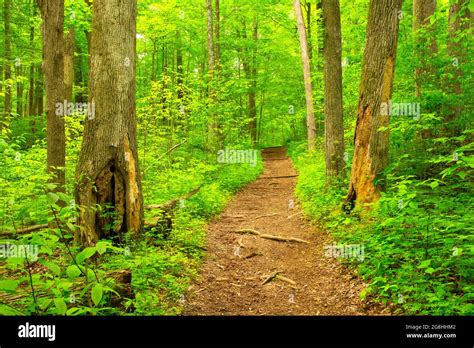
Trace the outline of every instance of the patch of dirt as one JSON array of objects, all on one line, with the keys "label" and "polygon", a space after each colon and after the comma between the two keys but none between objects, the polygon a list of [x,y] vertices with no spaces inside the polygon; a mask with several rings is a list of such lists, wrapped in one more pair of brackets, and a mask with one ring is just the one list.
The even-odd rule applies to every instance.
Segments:
[{"label": "patch of dirt", "polygon": [[[185,298],[185,307],[183,315],[364,315],[389,314],[388,309],[361,301],[358,293],[365,287],[362,281],[334,258],[326,257],[324,246],[332,244],[332,240],[327,232],[317,229],[305,220],[293,194],[297,179],[296,173],[284,148],[272,148],[263,150],[264,172],[259,179],[247,186],[238,193],[219,217],[209,225],[207,236],[207,252],[199,278],[190,288]],[[279,241],[261,237],[266,234],[280,237],[301,239],[310,243]],[[260,235],[249,233],[237,233],[244,228],[258,231]]]}]

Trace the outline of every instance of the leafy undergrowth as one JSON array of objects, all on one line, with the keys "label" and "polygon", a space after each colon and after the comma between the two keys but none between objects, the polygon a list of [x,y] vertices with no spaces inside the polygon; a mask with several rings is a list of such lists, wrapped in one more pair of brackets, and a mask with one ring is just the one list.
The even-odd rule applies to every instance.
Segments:
[{"label": "leafy undergrowth", "polygon": [[364,247],[364,259],[341,258],[342,262],[356,269],[369,286],[360,295],[390,305],[396,314],[447,315],[470,315],[474,314],[473,257],[473,226],[472,222],[473,200],[473,187],[466,178],[471,177],[474,160],[472,154],[472,144],[461,146],[456,150],[457,155],[454,162],[451,153],[426,160],[426,168],[431,172],[428,179],[402,172],[410,158],[406,155],[393,165],[387,179],[389,189],[369,213],[354,211],[349,215],[343,213],[341,207],[347,191],[347,181],[331,186],[326,185],[324,154],[319,150],[311,154],[305,153],[305,144],[292,143],[289,152],[299,173],[296,194],[306,214],[322,227],[329,229],[338,245],[359,245]]},{"label": "leafy undergrowth", "polygon": [[[24,148],[22,137],[17,137],[13,143],[0,139],[0,163],[3,169],[0,178],[0,231],[10,231],[0,236],[0,315],[26,315],[30,314],[51,315],[179,315],[185,302],[183,294],[198,271],[204,248],[206,223],[222,210],[235,192],[246,184],[256,179],[263,167],[260,158],[256,166],[245,164],[225,165],[217,164],[216,156],[192,145],[182,146],[170,154],[166,153],[167,143],[157,137],[155,141],[148,139],[148,159],[143,166],[143,191],[145,204],[160,204],[179,197],[200,186],[200,191],[188,199],[181,201],[174,213],[172,231],[164,233],[162,227],[146,227],[145,232],[137,239],[126,234],[120,241],[103,240],[94,247],[81,249],[73,241],[74,232],[79,228],[75,224],[78,208],[74,203],[72,188],[74,168],[66,167],[69,186],[64,193],[45,193],[53,188],[43,184],[49,180],[44,168],[46,153],[44,142],[37,142],[31,147]],[[80,142],[80,125],[68,123],[68,165],[75,162]],[[129,299],[115,276],[123,270],[131,270],[131,288],[135,297]],[[61,228],[50,228],[16,236],[14,232],[22,227],[51,222],[60,222]],[[159,211],[151,210],[146,212],[145,221],[159,215]],[[11,257],[15,251],[19,257]],[[10,257],[2,258],[7,253]]]}]

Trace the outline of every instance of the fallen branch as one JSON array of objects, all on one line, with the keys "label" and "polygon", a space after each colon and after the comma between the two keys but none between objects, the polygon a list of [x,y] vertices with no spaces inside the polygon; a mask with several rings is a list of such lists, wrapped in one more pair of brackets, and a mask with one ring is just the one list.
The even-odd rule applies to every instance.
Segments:
[{"label": "fallen branch", "polygon": [[263,176],[259,178],[262,179],[269,179],[286,178],[291,178],[299,176],[297,175],[299,174],[295,174],[293,175],[276,176]]},{"label": "fallen branch", "polygon": [[281,215],[278,213],[272,213],[270,214],[266,214],[255,217],[255,219],[259,219],[261,218],[274,216]]},{"label": "fallen branch", "polygon": [[280,273],[282,272],[280,271],[275,271],[275,272],[266,277],[262,283],[261,284],[261,285],[265,285],[267,283],[271,281]]},{"label": "fallen branch", "polygon": [[252,234],[258,236],[262,238],[276,241],[293,242],[309,244],[309,241],[293,237],[286,237],[278,236],[267,234],[263,234],[253,229],[240,229],[242,230],[235,231],[235,233],[246,234]]},{"label": "fallen branch", "polygon": [[187,139],[184,140],[184,141],[180,143],[173,146],[169,149],[162,155],[157,159],[160,160],[180,146],[187,142]]},{"label": "fallen branch", "polygon": [[0,231],[0,236],[18,235],[25,234],[39,230],[48,228],[48,224],[38,224],[40,225],[35,225],[19,229],[15,232],[16,231]]},{"label": "fallen branch", "polygon": [[288,215],[288,219],[290,219],[295,216],[302,214],[302,211],[300,211],[298,212],[293,214],[289,216]]},{"label": "fallen branch", "polygon": [[259,256],[264,255],[262,253],[258,252],[253,252],[248,255],[243,257],[243,259],[249,259],[256,256]]},{"label": "fallen branch", "polygon": [[184,200],[188,199],[194,195],[199,192],[203,185],[200,185],[200,186],[196,188],[182,196],[178,198],[173,199],[165,203],[156,205],[149,205],[145,206],[145,210],[159,209],[164,211],[167,212],[175,208],[178,204],[180,200]]},{"label": "fallen branch", "polygon": [[296,285],[296,282],[289,278],[283,276],[279,274],[275,277],[278,279],[284,281],[293,285]]}]

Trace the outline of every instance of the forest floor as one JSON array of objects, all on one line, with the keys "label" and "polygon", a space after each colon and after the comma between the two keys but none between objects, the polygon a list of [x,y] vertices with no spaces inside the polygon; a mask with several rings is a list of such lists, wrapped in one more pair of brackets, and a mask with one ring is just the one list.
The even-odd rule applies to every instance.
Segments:
[{"label": "forest floor", "polygon": [[[306,221],[293,195],[297,179],[297,174],[284,148],[263,149],[264,171],[261,177],[238,192],[222,214],[209,225],[207,236],[206,254],[199,279],[190,287],[185,298],[183,315],[388,315],[390,311],[382,306],[360,300],[359,293],[365,285],[358,277],[335,258],[325,257],[325,246],[332,244],[332,239],[328,233],[317,228]],[[298,239],[306,242],[268,239],[266,235]],[[246,233],[240,230],[251,230]]]}]

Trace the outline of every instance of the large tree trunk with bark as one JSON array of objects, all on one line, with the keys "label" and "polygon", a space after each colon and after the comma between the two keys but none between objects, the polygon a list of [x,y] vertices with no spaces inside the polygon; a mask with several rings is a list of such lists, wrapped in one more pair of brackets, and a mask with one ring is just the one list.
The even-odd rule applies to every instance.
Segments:
[{"label": "large tree trunk with bark", "polygon": [[65,132],[64,115],[57,112],[56,105],[63,103],[65,98],[64,91],[63,44],[64,4],[63,0],[52,1],[46,0],[38,0],[39,5],[43,21],[42,27],[43,45],[43,71],[45,80],[46,96],[46,120],[47,142],[47,159],[48,169],[52,176],[52,182],[59,185],[58,189],[63,190],[65,183]]},{"label": "large tree trunk with bark", "polygon": [[324,75],[325,97],[324,111],[325,117],[325,132],[326,174],[329,181],[334,177],[343,177],[345,171],[344,148],[343,114],[342,91],[342,77],[341,54],[342,50],[341,35],[340,10],[339,0],[323,0],[324,43]]},{"label": "large tree trunk with bark", "polygon": [[89,113],[85,123],[84,137],[76,171],[76,187],[75,191],[76,203],[81,207],[79,222],[82,227],[77,239],[84,245],[93,245],[101,238],[109,234],[116,235],[128,231],[138,234],[143,228],[143,201],[136,138],[136,107],[135,103],[136,81],[136,0],[95,0],[93,4],[93,32],[91,42],[91,58],[89,108],[95,108],[95,113]]},{"label": "large tree trunk with bark", "polygon": [[316,128],[314,116],[314,109],[312,81],[309,57],[308,45],[305,26],[301,6],[299,0],[293,0],[293,4],[296,16],[298,28],[300,42],[302,65],[303,63],[304,80],[306,100],[306,121],[307,127],[308,147],[309,151],[315,149],[316,132]]},{"label": "large tree trunk with bark", "polygon": [[[436,0],[414,0],[413,5],[413,29],[415,33],[415,54],[421,66],[416,69],[416,96],[421,97],[421,88],[422,82],[425,82],[433,72],[433,67],[430,67],[430,61],[437,52],[436,34],[434,26],[430,26],[429,17],[435,13],[436,7]],[[424,29],[428,32],[426,33],[419,32]]]},{"label": "large tree trunk with bark", "polygon": [[382,102],[388,104],[392,94],[394,71],[396,56],[399,21],[399,15],[401,10],[402,0],[371,0],[369,7],[369,14],[366,37],[366,43],[362,67],[362,77],[361,81],[354,142],[354,154],[349,189],[345,204],[346,209],[352,209],[355,203],[359,206],[372,203],[378,200],[384,187],[382,173],[388,162],[389,129],[380,130],[381,127],[388,127],[390,116],[381,111]]}]

